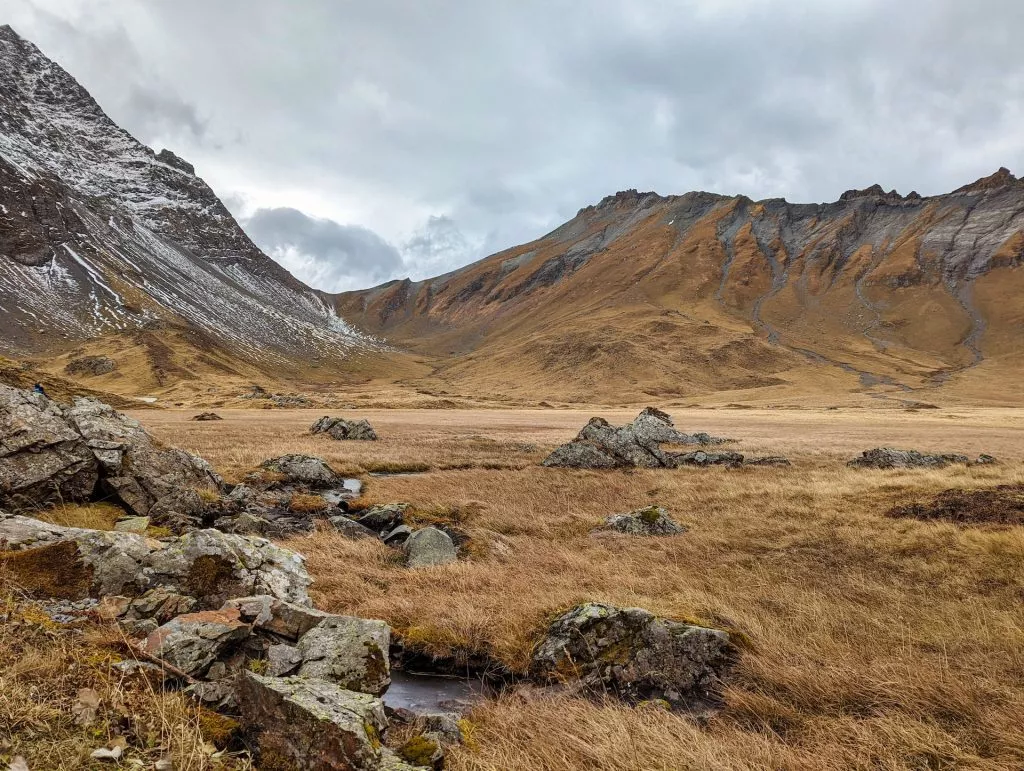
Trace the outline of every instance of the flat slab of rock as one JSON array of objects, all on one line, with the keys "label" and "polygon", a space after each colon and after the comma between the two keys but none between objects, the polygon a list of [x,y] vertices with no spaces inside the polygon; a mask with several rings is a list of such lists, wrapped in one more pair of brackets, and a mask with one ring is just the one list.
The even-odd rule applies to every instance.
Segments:
[{"label": "flat slab of rock", "polygon": [[345,616],[330,616],[302,636],[297,646],[303,660],[299,676],[329,680],[347,689],[378,695],[384,693],[390,683],[390,627],[382,621]]},{"label": "flat slab of rock", "polygon": [[863,451],[861,455],[846,464],[851,467],[883,469],[912,468],[939,468],[954,464],[968,464],[970,460],[967,455],[957,454],[927,454],[912,450],[901,450],[890,448],[876,448],[867,451]]},{"label": "flat slab of rock", "polygon": [[619,468],[630,467],[653,468],[662,467],[673,468],[678,466],[680,454],[664,451],[660,445],[667,443],[678,445],[711,445],[724,443],[730,440],[710,436],[704,433],[686,434],[676,430],[670,416],[652,406],[644,409],[632,423],[616,428],[600,417],[592,418],[575,439],[553,451],[543,462],[543,466],[581,468]]},{"label": "flat slab of rock", "polygon": [[345,537],[355,540],[364,539],[376,539],[379,537],[377,532],[344,515],[338,515],[329,518],[329,522],[334,526],[335,530]]},{"label": "flat slab of rock", "polygon": [[224,609],[182,615],[175,618],[152,632],[140,646],[143,651],[192,676],[202,675],[211,664],[249,636],[252,627],[242,622],[236,609]]},{"label": "flat slab of rock", "polygon": [[600,531],[612,531],[635,536],[664,536],[684,533],[688,529],[673,520],[665,509],[659,506],[651,506],[626,513],[617,514],[607,517]]},{"label": "flat slab of rock", "polygon": [[378,436],[368,421],[362,419],[349,421],[339,417],[324,416],[315,422],[310,429],[311,434],[325,434],[336,440],[350,440],[373,441],[378,440]]},{"label": "flat slab of rock", "polygon": [[223,609],[237,609],[242,619],[256,629],[269,632],[284,638],[295,641],[327,619],[337,617],[308,606],[286,601],[269,595],[254,596],[230,599],[224,604]]},{"label": "flat slab of rock", "polygon": [[675,708],[695,708],[714,701],[719,687],[733,660],[734,651],[726,632],[663,619],[641,608],[620,608],[606,604],[588,603],[571,609],[554,620],[532,656],[530,671],[535,678],[547,682],[574,682],[595,693],[611,692],[630,702],[662,698]]},{"label": "flat slab of rock", "polygon": [[403,547],[407,557],[407,566],[411,568],[417,568],[447,564],[456,561],[458,557],[458,553],[452,538],[442,530],[432,527],[427,527],[413,532],[404,542]]},{"label": "flat slab of rock", "polygon": [[81,596],[101,597],[111,595],[139,596],[150,589],[161,587],[197,599],[204,608],[218,608],[230,597],[265,594],[303,605],[309,605],[308,587],[311,581],[301,556],[263,539],[229,534],[214,530],[196,530],[176,538],[159,541],[137,534],[62,527],[31,518],[0,511],[0,541],[8,550],[21,551],[67,543],[71,551],[62,558],[81,565],[79,584],[74,589]]},{"label": "flat slab of rock", "polygon": [[244,671],[239,683],[239,702],[243,725],[256,740],[262,765],[318,771],[375,770],[381,768],[382,750],[380,736],[387,726],[383,703],[374,696],[345,689],[335,683],[297,676],[276,679]]}]

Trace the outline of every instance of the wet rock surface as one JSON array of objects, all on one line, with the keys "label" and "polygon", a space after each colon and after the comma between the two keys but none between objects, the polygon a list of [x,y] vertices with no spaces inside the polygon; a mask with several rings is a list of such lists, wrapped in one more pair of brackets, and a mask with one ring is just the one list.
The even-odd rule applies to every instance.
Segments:
[{"label": "wet rock surface", "polygon": [[638,536],[664,536],[684,533],[688,529],[673,520],[665,509],[659,506],[650,506],[645,508],[626,513],[616,514],[606,518],[602,527],[596,532],[605,532],[609,531]]},{"label": "wet rock surface", "polygon": [[590,603],[575,607],[554,620],[534,652],[530,667],[532,676],[543,682],[559,682],[571,684],[596,694],[611,693],[633,703],[654,699],[663,699],[676,709],[698,709],[714,702],[721,683],[732,663],[734,651],[726,632],[663,619],[641,608],[620,608],[606,604]]},{"label": "wet rock surface", "polygon": [[362,419],[350,421],[339,417],[324,416],[315,422],[310,429],[311,434],[325,434],[336,440],[349,440],[372,441],[378,440],[378,436],[368,421]]},{"label": "wet rock surface", "polygon": [[[662,444],[707,446],[725,443],[729,440],[703,434],[686,434],[676,430],[670,416],[652,406],[644,409],[632,423],[619,427],[611,426],[604,418],[593,417],[575,439],[552,452],[543,462],[543,466],[582,468],[625,468],[629,467],[652,468],[664,467],[673,468],[683,465],[707,465],[693,461],[698,453],[679,453],[662,450]],[[742,456],[730,453],[721,456],[709,453],[700,453],[702,459],[722,457],[724,463],[742,462]]]},{"label": "wet rock surface", "polygon": [[970,464],[970,458],[962,454],[928,454],[913,450],[901,450],[890,448],[875,448],[864,452],[858,457],[846,463],[849,467],[883,469],[918,468],[939,468],[954,464]]}]

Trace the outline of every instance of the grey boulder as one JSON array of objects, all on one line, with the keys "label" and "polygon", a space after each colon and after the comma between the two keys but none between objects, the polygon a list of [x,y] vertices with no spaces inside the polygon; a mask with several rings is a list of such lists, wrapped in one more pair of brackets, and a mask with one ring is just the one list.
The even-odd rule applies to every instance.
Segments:
[{"label": "grey boulder", "polygon": [[966,455],[956,454],[928,454],[913,450],[901,450],[890,448],[876,448],[862,452],[860,456],[848,462],[847,466],[859,468],[887,469],[910,468],[938,468],[953,464],[966,464],[970,461]]},{"label": "grey boulder", "polygon": [[253,596],[229,599],[224,605],[224,609],[233,608],[237,610],[244,621],[252,624],[255,629],[272,633],[280,637],[293,641],[297,640],[325,620],[335,616],[305,605],[289,602],[270,595]]},{"label": "grey boulder", "polygon": [[336,440],[353,440],[374,441],[379,438],[368,421],[360,419],[360,420],[349,421],[339,417],[324,416],[315,422],[310,429],[311,434],[326,434]]},{"label": "grey boulder", "polygon": [[588,603],[573,608],[554,620],[533,654],[529,672],[543,682],[572,682],[594,693],[610,692],[632,703],[661,698],[676,708],[696,708],[714,701],[718,688],[733,660],[734,651],[726,632],[663,619],[641,608],[620,608],[606,604]]},{"label": "grey boulder", "polygon": [[149,634],[140,647],[146,654],[159,659],[191,676],[201,676],[211,664],[249,636],[252,628],[240,620],[237,609],[212,610],[178,616]]},{"label": "grey boulder", "polygon": [[442,565],[456,561],[458,556],[457,550],[451,537],[442,530],[432,527],[427,527],[414,532],[405,540],[403,547],[407,557],[407,566],[411,568],[417,568]]},{"label": "grey boulder", "polygon": [[603,526],[600,530],[639,536],[661,536],[674,535],[686,532],[686,528],[673,520],[665,509],[659,506],[651,506],[626,513],[612,515],[606,518]]},{"label": "grey boulder", "polygon": [[246,477],[246,481],[257,486],[266,487],[296,486],[315,489],[321,489],[342,486],[343,479],[320,457],[297,454],[291,454],[267,460],[262,463],[259,469]]},{"label": "grey boulder", "polygon": [[250,672],[243,672],[239,683],[239,702],[243,725],[256,742],[261,763],[276,763],[275,767],[301,769],[312,771],[367,771],[381,768],[382,752],[380,736],[387,726],[383,703],[374,696],[345,689],[335,683],[298,676],[280,678],[263,676]]},{"label": "grey boulder", "polygon": [[297,646],[303,660],[299,673],[302,677],[329,680],[347,689],[378,695],[384,693],[390,683],[389,653],[390,649],[390,629],[386,622],[345,616],[330,616],[302,636]]}]

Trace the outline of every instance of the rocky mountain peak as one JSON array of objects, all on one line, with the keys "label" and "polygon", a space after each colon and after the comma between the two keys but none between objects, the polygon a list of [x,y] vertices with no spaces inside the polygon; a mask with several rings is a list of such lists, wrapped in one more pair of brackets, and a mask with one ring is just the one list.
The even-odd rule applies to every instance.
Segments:
[{"label": "rocky mountain peak", "polygon": [[957,189],[954,193],[984,192],[1012,186],[1024,186],[1024,180],[1020,180],[1013,175],[1007,167],[1000,167],[997,171],[990,175],[979,179],[974,182]]}]

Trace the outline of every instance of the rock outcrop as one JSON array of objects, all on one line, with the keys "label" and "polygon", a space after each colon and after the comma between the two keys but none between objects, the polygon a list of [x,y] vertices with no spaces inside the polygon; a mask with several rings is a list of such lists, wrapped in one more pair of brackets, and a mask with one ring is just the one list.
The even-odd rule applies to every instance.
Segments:
[{"label": "rock outcrop", "polygon": [[114,371],[117,367],[116,362],[111,358],[104,356],[85,356],[71,360],[65,367],[64,370],[67,374],[75,376],[87,375],[96,376],[107,374]]},{"label": "rock outcrop", "polygon": [[98,401],[78,397],[72,407],[64,408],[42,395],[0,385],[0,505],[17,510],[39,508],[55,501],[87,501],[99,492],[115,498],[134,514],[145,517],[162,499],[179,496],[182,490],[219,490],[222,480],[204,460],[178,449],[162,447],[134,420]]},{"label": "rock outcrop", "polygon": [[390,629],[385,622],[346,616],[331,616],[315,626],[299,639],[297,648],[302,660],[299,676],[332,681],[347,689],[379,695],[385,691],[390,683],[389,653],[390,647]]},{"label": "rock outcrop", "polygon": [[229,608],[181,615],[169,621],[148,635],[140,647],[148,655],[159,659],[190,676],[201,676],[218,659],[249,636],[251,628],[241,620],[237,609]]},{"label": "rock outcrop", "polygon": [[200,413],[192,417],[190,420],[198,422],[220,421],[224,419],[219,415],[217,413],[208,411]]},{"label": "rock outcrop", "polygon": [[742,461],[742,456],[735,453],[718,454],[701,452],[687,453],[676,453],[663,450],[661,445],[667,443],[678,445],[712,445],[725,443],[730,440],[710,436],[704,433],[686,434],[676,430],[670,416],[654,407],[646,407],[630,425],[614,427],[601,417],[592,418],[572,441],[554,450],[542,463],[547,467],[598,468],[615,468],[632,467],[651,468],[664,467],[673,468],[683,465],[707,465],[711,463],[733,464]]},{"label": "rock outcrop", "polygon": [[[162,588],[197,598],[204,608],[218,608],[229,597],[265,594],[300,604],[309,604],[308,589],[310,579],[300,556],[262,539],[229,534],[210,529],[193,531],[177,538],[156,540],[137,534],[62,527],[23,516],[0,512],[0,549],[27,553],[21,556],[22,570],[52,570],[54,560],[79,564],[81,569],[77,582],[64,588],[69,598],[100,597],[111,595],[138,596],[151,589]],[[65,550],[58,554],[47,548],[62,544]]]},{"label": "rock outcrop", "polygon": [[246,476],[246,483],[263,488],[283,488],[322,489],[341,486],[343,479],[320,457],[297,454],[292,454],[266,460],[261,464],[260,468]]},{"label": "rock outcrop", "polygon": [[913,450],[901,450],[889,448],[876,448],[871,450],[863,451],[861,455],[846,464],[850,467],[884,469],[913,468],[939,468],[954,464],[967,464],[971,462],[968,456],[960,454],[928,454]]},{"label": "rock outcrop", "polygon": [[718,689],[732,662],[734,651],[726,632],[660,618],[641,608],[620,608],[606,604],[590,603],[575,607],[554,620],[532,656],[530,674],[543,681],[574,684],[594,693],[614,693],[630,703],[662,698],[675,708],[698,708],[714,701]]},{"label": "rock outcrop", "polygon": [[606,518],[603,525],[598,531],[612,531],[630,535],[645,536],[657,536],[674,535],[684,533],[688,529],[673,520],[665,509],[659,506],[651,506],[626,513],[616,514]]},{"label": "rock outcrop", "polygon": [[363,419],[351,421],[338,417],[324,416],[315,422],[310,429],[311,434],[325,434],[336,440],[355,440],[374,441],[378,440],[378,436],[368,421]]}]

